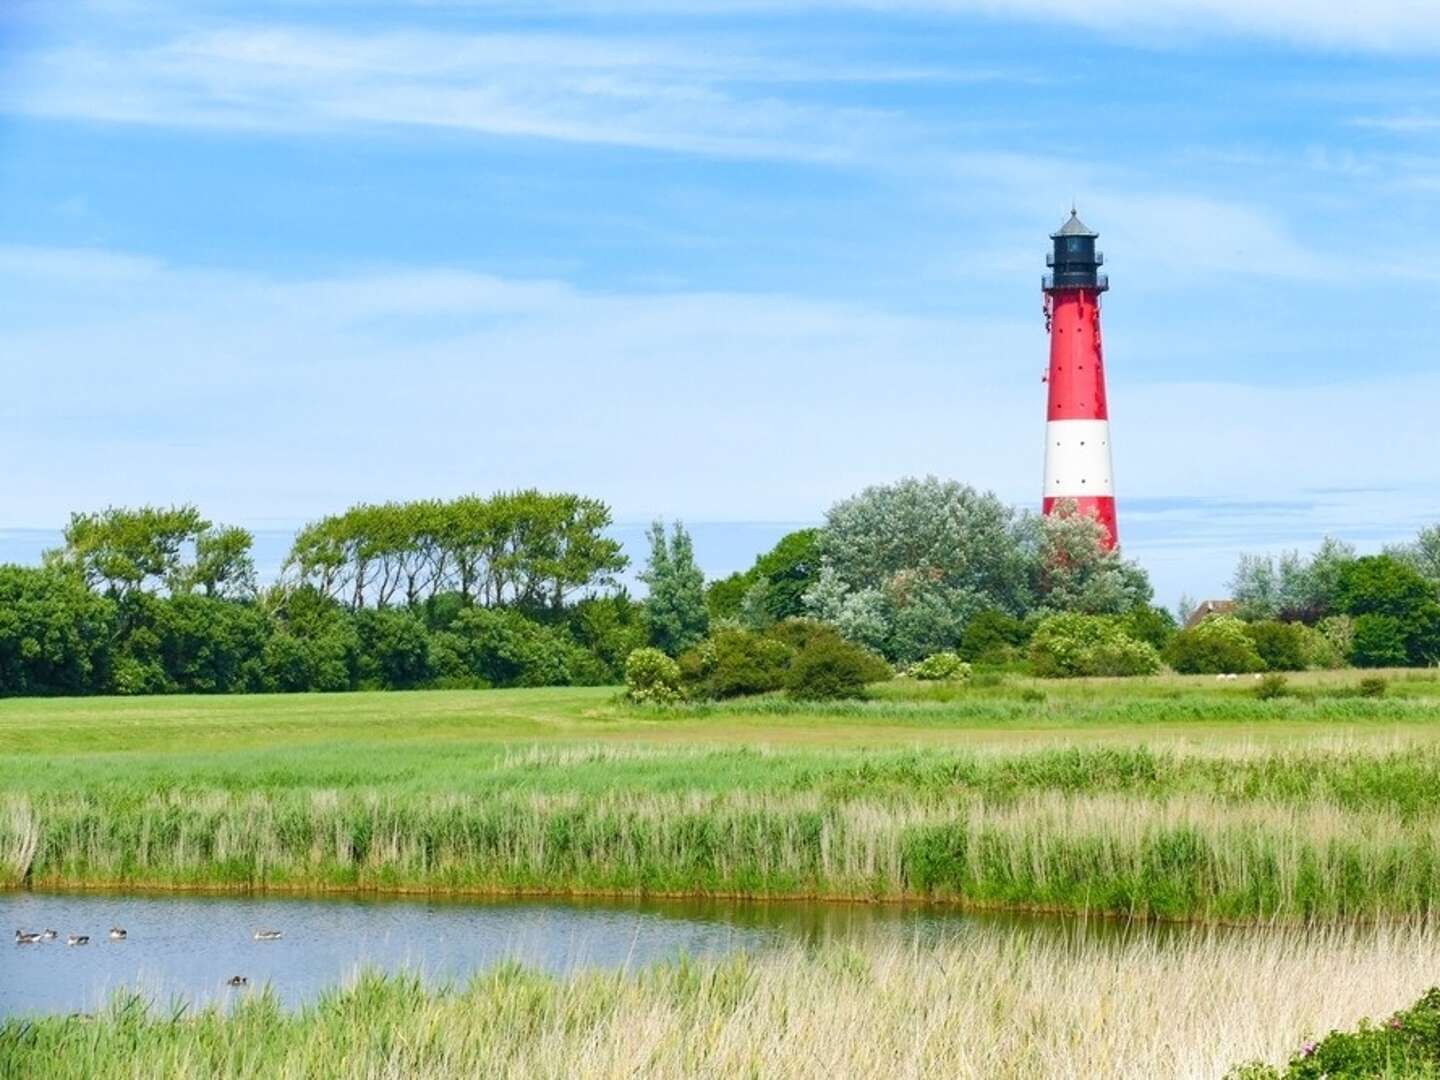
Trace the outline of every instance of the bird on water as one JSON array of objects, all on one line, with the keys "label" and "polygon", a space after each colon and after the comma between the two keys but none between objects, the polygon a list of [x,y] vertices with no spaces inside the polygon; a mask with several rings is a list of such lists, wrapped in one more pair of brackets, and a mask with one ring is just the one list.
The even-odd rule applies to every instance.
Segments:
[{"label": "bird on water", "polygon": [[108,935],[111,940],[124,940],[127,936],[127,930],[117,927],[112,927]]},{"label": "bird on water", "polygon": [[42,940],[42,935],[37,932],[24,932],[17,929],[15,933],[15,940],[17,944],[26,944],[38,942]]},{"label": "bird on water", "polygon": [[69,934],[67,941],[67,945],[72,946],[80,946],[88,944],[89,940],[89,935]]},{"label": "bird on water", "polygon": [[226,980],[226,985],[233,987],[242,987],[248,985],[248,978],[240,975],[235,975]]},{"label": "bird on water", "polygon": [[58,933],[53,929],[46,929],[41,936],[41,941],[53,941],[58,937]]},{"label": "bird on water", "polygon": [[254,933],[254,940],[261,941],[269,941],[278,940],[283,937],[283,931],[275,930],[262,929],[258,930]]}]

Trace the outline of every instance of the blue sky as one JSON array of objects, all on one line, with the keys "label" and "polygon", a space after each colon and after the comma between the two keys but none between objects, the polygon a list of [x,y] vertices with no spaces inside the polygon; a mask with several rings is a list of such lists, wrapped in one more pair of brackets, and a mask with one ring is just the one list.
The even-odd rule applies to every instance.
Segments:
[{"label": "blue sky", "polygon": [[1344,5],[1298,0],[1098,0],[1081,6],[1045,0],[544,2],[7,2],[0,20],[0,444],[6,463],[0,549],[22,557],[71,510],[145,501],[195,501],[213,518],[278,532],[352,502],[533,485],[602,496],[623,523],[678,515],[706,530],[701,553],[715,574],[746,562],[782,523],[807,522],[862,485],[925,472],[960,478],[1026,506],[1039,500],[1046,346],[1038,290],[1047,240],[1074,198],[1101,238],[1112,280],[1105,317],[1122,539],[1154,575],[1160,600],[1221,593],[1238,551],[1313,546],[1327,531],[1372,549],[1440,516],[1433,319],[1440,209],[1440,8],[1415,0]]}]

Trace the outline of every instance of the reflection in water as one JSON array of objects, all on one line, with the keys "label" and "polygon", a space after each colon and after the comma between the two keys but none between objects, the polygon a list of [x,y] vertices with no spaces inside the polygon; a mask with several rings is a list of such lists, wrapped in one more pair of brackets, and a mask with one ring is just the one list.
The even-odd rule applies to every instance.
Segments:
[{"label": "reflection in water", "polygon": [[[791,943],[891,940],[926,944],[972,934],[1031,934],[1112,938],[1120,945],[1134,936],[1170,936],[1183,930],[1126,927],[1112,923],[961,914],[949,909],[907,906],[703,901],[663,902],[390,899],[12,893],[0,895],[0,928],[57,930],[60,937],[51,943],[13,944],[10,929],[0,939],[0,1016],[93,1010],[121,986],[139,991],[161,1005],[179,998],[196,1006],[235,994],[226,982],[239,975],[251,989],[268,984],[290,1006],[310,999],[366,968],[417,971],[433,983],[457,982],[507,959],[559,974],[587,967],[632,968],[682,956],[705,956]],[[284,933],[278,941],[256,941],[254,932],[271,927]],[[89,935],[89,945],[69,947],[63,943],[70,933]],[[128,931],[122,941],[108,938],[112,925]]]}]

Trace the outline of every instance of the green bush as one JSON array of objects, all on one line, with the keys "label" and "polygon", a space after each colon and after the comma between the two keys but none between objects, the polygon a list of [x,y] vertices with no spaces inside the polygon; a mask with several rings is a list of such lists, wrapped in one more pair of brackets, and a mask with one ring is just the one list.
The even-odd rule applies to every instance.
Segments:
[{"label": "green bush", "polygon": [[991,664],[1006,664],[1021,659],[1034,628],[1031,624],[1002,611],[988,609],[978,613],[968,621],[962,634],[958,652],[967,661]]},{"label": "green bush", "polygon": [[1273,671],[1297,671],[1305,669],[1305,635],[1300,624],[1283,622],[1276,620],[1265,620],[1246,624],[1245,631],[1252,641],[1266,669]]},{"label": "green bush", "polygon": [[1382,614],[1366,614],[1355,617],[1350,660],[1358,667],[1369,668],[1403,666],[1407,663],[1408,656],[1405,630],[1400,619],[1394,616]]},{"label": "green bush", "polygon": [[1269,673],[1264,676],[1255,687],[1255,695],[1262,700],[1271,700],[1287,696],[1290,692],[1287,678],[1283,675],[1278,673]]},{"label": "green bush", "polygon": [[679,701],[683,697],[680,669],[676,662],[662,651],[652,647],[643,647],[633,651],[627,659],[625,667],[625,681],[628,697],[634,702],[663,704]]},{"label": "green bush", "polygon": [[940,652],[927,657],[909,668],[908,673],[911,677],[926,681],[967,681],[971,675],[971,665],[962,660],[955,652]]},{"label": "green bush", "polygon": [[1342,649],[1320,626],[1312,627],[1297,623],[1293,624],[1301,635],[1301,655],[1305,669],[1336,669],[1344,666],[1350,651],[1349,642],[1352,628],[1348,617],[1335,617],[1330,621],[1344,626],[1345,645]]},{"label": "green bush", "polygon": [[1440,1076],[1440,988],[1432,988],[1410,1009],[1396,1013],[1382,1023],[1362,1021],[1354,1032],[1333,1031],[1322,1040],[1305,1042],[1282,1070],[1259,1063],[1239,1066],[1229,1074],[1230,1080],[1356,1080],[1373,1077],[1415,1078]]},{"label": "green bush", "polygon": [[1127,676],[1153,674],[1161,668],[1160,656],[1152,646],[1129,636],[1115,617],[1066,613],[1051,616],[1040,623],[1031,639],[1030,656],[1034,673],[1042,677]]},{"label": "green bush", "polygon": [[1178,629],[1174,616],[1166,608],[1146,605],[1135,608],[1120,618],[1120,626],[1129,637],[1147,643],[1162,653]]},{"label": "green bush", "polygon": [[739,629],[725,629],[680,656],[678,662],[681,678],[689,696],[718,699],[769,692],[780,689],[795,652],[789,645],[765,634]]},{"label": "green bush", "polygon": [[1177,672],[1188,674],[1217,674],[1257,672],[1264,669],[1265,664],[1241,619],[1228,615],[1211,615],[1194,627],[1178,632],[1167,647],[1166,659]]},{"label": "green bush", "polygon": [[831,700],[863,697],[866,684],[890,677],[890,669],[883,661],[865,649],[838,636],[816,635],[795,656],[787,674],[785,686],[790,697],[802,700]]},{"label": "green bush", "polygon": [[1388,681],[1378,676],[1369,676],[1361,679],[1357,687],[1357,691],[1360,696],[1370,698],[1380,698],[1386,695],[1388,688]]}]

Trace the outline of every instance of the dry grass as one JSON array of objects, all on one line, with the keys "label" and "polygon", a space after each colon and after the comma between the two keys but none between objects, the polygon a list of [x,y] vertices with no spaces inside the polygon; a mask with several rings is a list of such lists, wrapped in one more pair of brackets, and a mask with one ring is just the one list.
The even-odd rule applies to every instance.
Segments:
[{"label": "dry grass", "polygon": [[1392,928],[1375,930],[1193,932],[1164,941],[1148,935],[1125,943],[1014,932],[961,937],[942,944],[799,949],[631,974],[590,974],[559,980],[508,968],[479,978],[462,991],[428,992],[412,979],[369,977],[294,1015],[258,994],[229,1016],[215,1012],[173,1020],[120,1006],[97,1022],[57,1018],[0,1028],[0,1073],[64,1078],[264,1076],[285,1077],[784,1077],[1219,1078],[1237,1062],[1259,1059],[1282,1064],[1304,1039],[1406,1006],[1440,977],[1440,937],[1432,930]]}]

